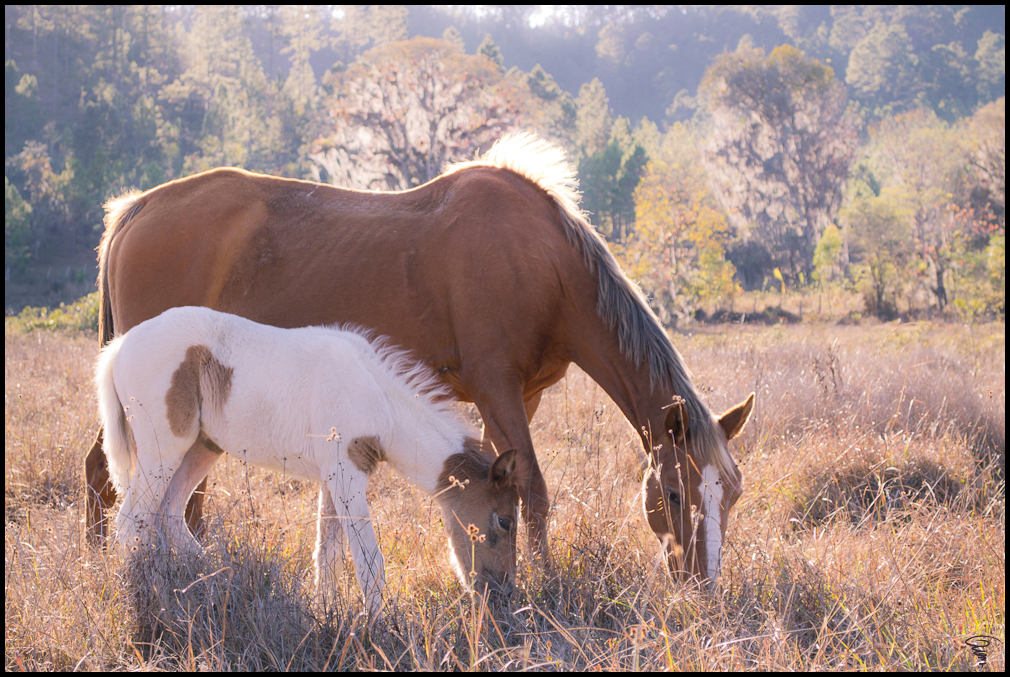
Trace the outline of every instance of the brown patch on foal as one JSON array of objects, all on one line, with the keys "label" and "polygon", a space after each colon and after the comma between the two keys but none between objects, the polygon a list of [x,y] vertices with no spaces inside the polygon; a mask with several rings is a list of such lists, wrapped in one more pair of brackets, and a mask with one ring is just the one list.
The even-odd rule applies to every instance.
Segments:
[{"label": "brown patch on foal", "polygon": [[213,355],[206,345],[197,345],[188,347],[184,360],[173,374],[171,385],[166,395],[166,402],[168,418],[172,432],[178,437],[186,437],[198,421],[205,398],[212,407],[221,408],[229,396],[234,368],[224,366]]},{"label": "brown patch on foal", "polygon": [[349,444],[347,449],[348,457],[358,469],[368,474],[372,474],[380,461],[386,460],[386,455],[378,439],[373,436],[354,438]]}]

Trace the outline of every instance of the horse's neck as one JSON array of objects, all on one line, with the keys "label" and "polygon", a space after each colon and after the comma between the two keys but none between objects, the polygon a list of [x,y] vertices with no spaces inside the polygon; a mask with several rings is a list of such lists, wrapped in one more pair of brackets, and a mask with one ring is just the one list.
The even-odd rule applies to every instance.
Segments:
[{"label": "horse's neck", "polygon": [[621,350],[616,329],[610,329],[592,308],[589,312],[578,314],[577,319],[569,321],[568,333],[571,339],[576,357],[575,362],[609,395],[638,433],[643,436],[652,434],[652,428],[661,425],[664,407],[670,404],[672,394],[668,385],[654,382],[647,358],[639,365],[635,365]]}]

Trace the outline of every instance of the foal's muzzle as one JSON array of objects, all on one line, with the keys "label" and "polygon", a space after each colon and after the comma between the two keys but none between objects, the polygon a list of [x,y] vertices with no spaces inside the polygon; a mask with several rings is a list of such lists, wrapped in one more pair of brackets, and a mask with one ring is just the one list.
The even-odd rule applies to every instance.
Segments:
[{"label": "foal's muzzle", "polygon": [[475,591],[493,598],[494,597],[506,598],[511,597],[515,587],[508,577],[504,577],[496,576],[485,569],[480,577],[478,577],[474,584]]}]

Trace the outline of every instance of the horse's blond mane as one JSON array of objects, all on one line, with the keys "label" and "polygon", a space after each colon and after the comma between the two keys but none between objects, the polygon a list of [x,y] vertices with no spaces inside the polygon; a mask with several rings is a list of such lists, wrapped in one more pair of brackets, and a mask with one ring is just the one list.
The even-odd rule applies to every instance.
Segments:
[{"label": "horse's blond mane", "polygon": [[580,205],[581,200],[576,173],[562,149],[528,131],[504,136],[480,159],[451,165],[445,173],[452,173],[474,166],[489,166],[507,169],[531,181],[548,194],[557,204],[568,242],[582,252],[589,271],[597,273],[598,283],[597,313],[612,329],[616,329],[622,354],[636,366],[648,362],[652,386],[662,382],[683,398],[688,412],[690,433],[703,463],[714,462],[726,473],[732,473],[733,463],[724,444],[716,420],[697,392],[682,358],[636,284],[626,277],[601,236],[590,224]]}]

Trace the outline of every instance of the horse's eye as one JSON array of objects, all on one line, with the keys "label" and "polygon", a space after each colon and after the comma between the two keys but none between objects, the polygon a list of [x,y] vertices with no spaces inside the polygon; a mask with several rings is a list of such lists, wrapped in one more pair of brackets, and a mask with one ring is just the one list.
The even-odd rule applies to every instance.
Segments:
[{"label": "horse's eye", "polygon": [[679,494],[673,490],[668,490],[667,494],[668,502],[670,506],[680,506],[681,503]]},{"label": "horse's eye", "polygon": [[505,517],[500,517],[499,515],[498,520],[498,524],[501,529],[506,532],[510,531],[512,523],[510,519]]}]

